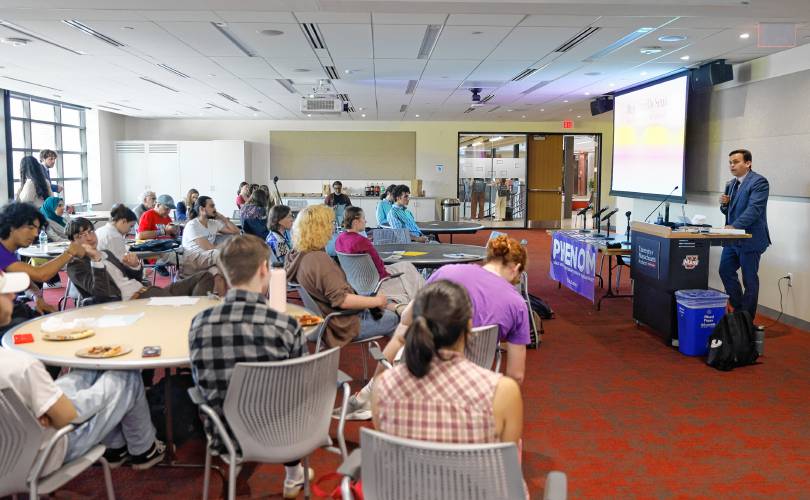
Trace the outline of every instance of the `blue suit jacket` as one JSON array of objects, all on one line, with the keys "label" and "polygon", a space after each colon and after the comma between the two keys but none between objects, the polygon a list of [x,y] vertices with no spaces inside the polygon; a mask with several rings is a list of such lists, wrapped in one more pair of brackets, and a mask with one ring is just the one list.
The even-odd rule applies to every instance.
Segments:
[{"label": "blue suit jacket", "polygon": [[[721,206],[721,210],[726,216],[727,224],[739,229],[745,229],[747,233],[752,235],[751,239],[738,240],[727,243],[726,245],[741,246],[744,251],[754,251],[763,252],[771,243],[767,221],[767,204],[769,193],[769,183],[765,177],[750,170],[734,194],[729,205]],[[725,186],[725,195],[731,195],[736,179],[732,179]]]}]

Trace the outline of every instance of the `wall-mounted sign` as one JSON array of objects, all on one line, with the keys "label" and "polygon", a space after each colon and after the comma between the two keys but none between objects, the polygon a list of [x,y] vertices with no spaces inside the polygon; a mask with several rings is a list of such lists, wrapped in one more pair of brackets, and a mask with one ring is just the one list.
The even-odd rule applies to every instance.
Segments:
[{"label": "wall-mounted sign", "polygon": [[572,129],[574,126],[574,122],[571,120],[564,120],[562,123],[563,130],[564,129]]}]

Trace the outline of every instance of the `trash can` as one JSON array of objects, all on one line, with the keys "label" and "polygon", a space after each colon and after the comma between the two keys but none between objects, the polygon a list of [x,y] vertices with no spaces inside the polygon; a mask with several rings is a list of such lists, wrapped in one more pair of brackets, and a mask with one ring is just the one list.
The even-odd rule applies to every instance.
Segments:
[{"label": "trash can", "polygon": [[458,221],[459,219],[460,201],[456,198],[446,198],[441,200],[442,212],[442,221]]},{"label": "trash can", "polygon": [[681,290],[674,292],[677,304],[678,322],[678,337],[679,351],[683,354],[690,356],[705,356],[708,352],[708,340],[714,329],[725,314],[728,295],[718,291],[694,289],[696,290]]}]

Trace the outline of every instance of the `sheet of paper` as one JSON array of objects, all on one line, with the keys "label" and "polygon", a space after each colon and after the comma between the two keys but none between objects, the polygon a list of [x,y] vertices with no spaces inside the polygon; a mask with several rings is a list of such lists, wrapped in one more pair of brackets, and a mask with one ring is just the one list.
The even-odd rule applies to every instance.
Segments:
[{"label": "sheet of paper", "polygon": [[140,318],[144,316],[144,313],[135,313],[137,314],[121,315],[106,315],[96,318],[95,324],[93,326],[100,328],[122,327],[134,325]]},{"label": "sheet of paper", "polygon": [[723,228],[710,228],[709,231],[710,234],[717,234],[736,235],[740,235],[745,234],[745,229]]},{"label": "sheet of paper", "polygon": [[199,297],[193,297],[182,296],[178,297],[155,297],[151,298],[147,304],[149,306],[174,306],[176,307],[188,305],[194,305],[199,301]]},{"label": "sheet of paper", "polygon": [[409,257],[415,257],[425,255],[429,252],[411,251],[406,251],[401,254],[401,255]]}]

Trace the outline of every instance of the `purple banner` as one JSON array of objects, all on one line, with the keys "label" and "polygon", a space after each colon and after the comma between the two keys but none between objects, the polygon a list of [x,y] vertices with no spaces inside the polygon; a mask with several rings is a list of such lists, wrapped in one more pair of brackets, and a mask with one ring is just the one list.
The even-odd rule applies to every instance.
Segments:
[{"label": "purple banner", "polygon": [[595,297],[594,290],[595,267],[597,248],[588,242],[586,237],[581,239],[563,231],[558,231],[553,234],[551,258],[549,275],[553,279],[561,283],[573,291],[587,298],[593,302]]}]

